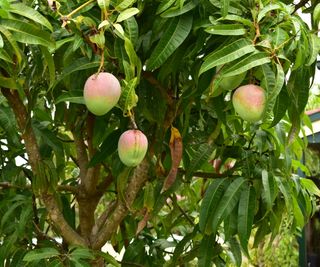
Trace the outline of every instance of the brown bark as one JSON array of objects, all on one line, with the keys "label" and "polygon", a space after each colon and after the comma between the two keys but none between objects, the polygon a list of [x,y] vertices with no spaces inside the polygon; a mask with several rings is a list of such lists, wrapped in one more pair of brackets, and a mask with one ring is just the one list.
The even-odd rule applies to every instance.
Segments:
[{"label": "brown bark", "polygon": [[[12,91],[5,89],[1,89],[2,94],[5,96],[14,113],[21,133],[21,137],[24,141],[29,162],[34,174],[37,174],[38,166],[41,160],[39,149],[34,132],[31,125],[31,119],[28,115],[27,109],[21,100],[19,95],[17,91]],[[52,221],[54,227],[57,229],[68,244],[72,244],[86,246],[85,240],[68,224],[60,210],[55,198],[54,195],[50,194],[46,192],[41,192],[40,196],[48,212],[50,220]]]},{"label": "brown bark", "polygon": [[[125,196],[125,202],[119,197],[114,209],[112,213],[105,221],[100,230],[95,233],[92,233],[91,238],[92,249],[99,249],[110,239],[112,235],[117,229],[122,221],[128,213],[129,209],[132,205],[138,193],[148,178],[149,162],[145,159],[141,164],[137,166],[130,180],[126,189]],[[95,226],[93,229],[97,230]]]}]

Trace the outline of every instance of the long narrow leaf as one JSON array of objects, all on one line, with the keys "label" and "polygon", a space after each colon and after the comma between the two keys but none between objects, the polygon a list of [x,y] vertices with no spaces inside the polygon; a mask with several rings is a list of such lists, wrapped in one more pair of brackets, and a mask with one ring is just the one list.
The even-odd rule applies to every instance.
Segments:
[{"label": "long narrow leaf", "polygon": [[254,189],[255,188],[251,186],[249,187],[245,187],[243,191],[241,193],[239,204],[238,215],[238,234],[240,242],[242,249],[247,253],[245,254],[249,255],[248,248],[248,244],[249,238],[251,234],[252,227],[255,211],[256,198],[256,194]]},{"label": "long narrow leaf", "polygon": [[216,66],[225,64],[233,61],[247,54],[251,53],[255,51],[255,49],[251,41],[242,38],[224,47],[217,51],[214,51],[204,58],[204,60],[203,64],[202,64],[199,72],[199,76],[203,73],[207,71]]},{"label": "long narrow leaf", "polygon": [[212,232],[216,232],[217,229],[220,223],[228,216],[235,206],[238,203],[243,184],[246,182],[244,178],[240,177],[240,178],[235,179],[228,187],[223,196],[217,205],[217,208],[213,216],[213,219],[211,223],[212,228]]},{"label": "long narrow leaf", "polygon": [[263,52],[258,52],[250,55],[244,58],[234,65],[228,67],[223,69],[223,75],[226,77],[234,76],[240,74],[253,68],[264,64],[267,63],[271,62],[271,61],[268,54]]},{"label": "long narrow leaf", "polygon": [[239,24],[217,24],[219,25],[214,25],[209,27],[205,29],[205,31],[211,34],[220,35],[224,35],[228,36],[233,35],[235,36],[242,35],[246,34],[247,32],[246,28],[243,25]]},{"label": "long narrow leaf", "polygon": [[47,47],[51,49],[55,47],[55,44],[51,37],[49,33],[40,29],[33,25],[22,21],[7,19],[0,19],[0,25],[4,27],[13,32],[13,35],[16,41],[23,43],[39,45],[42,45]]},{"label": "long narrow leaf", "polygon": [[46,18],[34,9],[22,3],[16,3],[10,5],[10,12],[13,13],[18,14],[27,18],[46,27],[47,28],[51,31],[53,31],[52,25],[50,23]]},{"label": "long narrow leaf", "polygon": [[223,192],[223,190],[228,180],[224,179],[215,179],[210,185],[206,191],[204,198],[201,205],[200,212],[199,226],[201,231],[204,232],[208,223],[209,218],[210,218],[216,209]]},{"label": "long narrow leaf", "polygon": [[192,16],[181,16],[176,18],[171,19],[169,24],[160,40],[152,54],[147,62],[147,69],[152,70],[157,68],[161,66],[168,58],[182,43],[186,38],[191,30],[192,22],[193,21]]}]

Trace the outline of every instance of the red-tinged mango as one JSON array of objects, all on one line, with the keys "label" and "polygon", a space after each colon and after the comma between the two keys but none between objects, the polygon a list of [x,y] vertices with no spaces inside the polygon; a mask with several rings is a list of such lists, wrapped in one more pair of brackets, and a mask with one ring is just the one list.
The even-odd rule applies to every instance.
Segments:
[{"label": "red-tinged mango", "polygon": [[266,104],[266,95],[264,89],[259,86],[252,84],[248,84],[240,87],[236,89],[232,97],[232,102],[235,110],[242,119],[251,122],[256,122],[260,120],[263,114]]},{"label": "red-tinged mango", "polygon": [[98,116],[106,114],[109,111],[116,105],[120,97],[121,93],[121,88],[120,84],[118,80],[115,76],[110,73],[106,72],[102,72],[100,73],[91,75],[87,80],[84,86],[84,100],[87,107],[89,111]]},{"label": "red-tinged mango", "polygon": [[122,134],[119,139],[118,144],[118,152],[120,160],[127,166],[132,167],[134,167],[141,163],[145,156],[147,151],[148,145],[148,141],[146,136],[139,130],[133,129],[135,130],[128,130],[123,133]]}]

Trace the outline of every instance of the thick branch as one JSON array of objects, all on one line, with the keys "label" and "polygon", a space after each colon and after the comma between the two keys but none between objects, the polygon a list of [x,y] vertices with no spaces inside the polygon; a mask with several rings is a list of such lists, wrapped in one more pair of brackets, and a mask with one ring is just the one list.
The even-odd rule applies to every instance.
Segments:
[{"label": "thick branch", "polygon": [[125,195],[125,202],[119,198],[115,208],[111,216],[107,219],[105,223],[101,229],[97,234],[92,234],[91,240],[93,249],[100,249],[105,243],[105,242],[109,240],[127,214],[129,209],[132,205],[138,193],[148,178],[148,174],[149,164],[147,160],[144,160],[141,164],[136,167],[127,187]]},{"label": "thick branch", "polygon": [[[28,156],[29,162],[35,175],[38,169],[38,165],[41,160],[39,149],[34,132],[31,126],[31,119],[28,115],[26,108],[21,100],[19,95],[17,91],[10,92],[9,90],[5,89],[1,89],[2,94],[5,96],[14,112],[18,125],[20,129],[22,138],[23,138]],[[54,225],[59,231],[68,244],[73,244],[82,245],[86,245],[82,237],[75,231],[72,228],[66,221],[59,209],[59,207],[53,195],[42,192],[41,194],[41,198],[45,205],[47,210],[48,210],[49,216]]]}]

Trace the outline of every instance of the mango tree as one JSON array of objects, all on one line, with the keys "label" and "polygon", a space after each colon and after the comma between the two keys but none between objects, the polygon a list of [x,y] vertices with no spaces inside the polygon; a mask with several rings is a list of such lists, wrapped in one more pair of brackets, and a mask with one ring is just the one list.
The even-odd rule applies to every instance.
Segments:
[{"label": "mango tree", "polygon": [[[295,2],[288,0],[221,0],[127,0],[19,1],[1,0],[0,5],[0,207],[0,266],[148,266],[212,266],[241,265],[242,255],[250,257],[249,249],[264,240],[273,241],[284,223],[297,235],[314,212],[319,191],[312,181],[297,175],[299,170],[309,173],[301,161],[306,142],[301,125],[311,126],[304,112],[315,71],[315,66],[320,44],[317,33],[320,19],[320,6],[315,0]],[[236,87],[248,86],[263,89],[263,101],[257,101],[244,92],[234,107],[232,99]],[[115,259],[103,248],[107,244],[122,255]],[[299,15],[302,11],[310,15],[310,27]],[[258,116],[249,108],[243,108],[248,102],[259,110]]]}]

